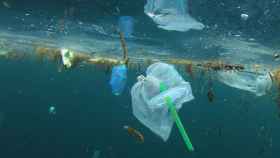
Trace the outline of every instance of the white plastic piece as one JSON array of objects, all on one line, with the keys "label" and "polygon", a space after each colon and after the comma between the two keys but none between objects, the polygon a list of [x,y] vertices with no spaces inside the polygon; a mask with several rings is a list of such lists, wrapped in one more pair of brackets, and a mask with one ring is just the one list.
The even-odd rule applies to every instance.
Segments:
[{"label": "white plastic piece", "polygon": [[189,15],[188,11],[188,7],[187,5],[188,0],[148,0],[144,8],[144,12],[157,24],[158,24],[158,27],[166,30],[181,31],[183,32],[191,29],[200,30],[204,28],[203,24],[197,21]]},{"label": "white plastic piece", "polygon": [[248,20],[249,16],[249,15],[244,13],[242,14],[241,15],[241,19],[245,21]]},{"label": "white plastic piece", "polygon": [[[146,72],[147,76],[142,76],[142,75],[138,77],[138,82],[134,84],[131,91],[133,115],[144,125],[150,129],[154,133],[160,137],[165,141],[167,141],[170,135],[174,122],[169,112],[168,106],[166,104],[165,99],[168,95],[173,102],[174,106],[178,111],[182,106],[182,104],[191,100],[194,99],[191,88],[190,84],[183,79],[172,65],[170,65],[163,63],[156,63],[149,66]],[[160,92],[160,84],[164,84],[168,89],[162,92]]]},{"label": "white plastic piece", "polygon": [[65,48],[61,49],[61,53],[63,65],[67,68],[71,68],[73,64],[72,62],[74,58],[74,53],[71,51],[67,49],[63,49]]},{"label": "white plastic piece", "polygon": [[258,75],[250,73],[242,72],[224,71],[220,71],[222,72],[218,72],[218,80],[229,86],[239,89],[251,92],[255,94],[257,96],[261,96],[266,94],[266,92],[270,90],[272,86],[272,80],[268,72],[264,75]]}]

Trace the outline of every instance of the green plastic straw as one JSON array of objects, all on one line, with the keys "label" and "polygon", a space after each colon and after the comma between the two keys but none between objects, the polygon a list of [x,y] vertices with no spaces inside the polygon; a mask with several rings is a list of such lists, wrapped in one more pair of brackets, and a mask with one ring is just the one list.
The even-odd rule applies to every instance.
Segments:
[{"label": "green plastic straw", "polygon": [[[182,137],[183,137],[183,139],[189,151],[194,151],[194,148],[189,137],[186,132],[180,119],[175,107],[174,107],[171,97],[167,96],[165,99],[166,103],[168,107],[171,112],[172,117],[176,124]],[[162,82],[160,85],[160,91],[162,92],[166,90],[167,88]]]}]

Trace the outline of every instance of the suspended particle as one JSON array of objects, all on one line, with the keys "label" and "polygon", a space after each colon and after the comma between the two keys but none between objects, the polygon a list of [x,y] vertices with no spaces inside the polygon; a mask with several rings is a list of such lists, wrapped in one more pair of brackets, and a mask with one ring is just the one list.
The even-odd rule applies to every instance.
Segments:
[{"label": "suspended particle", "polygon": [[273,55],[274,60],[278,60],[280,58],[280,54],[276,53]]},{"label": "suspended particle", "polygon": [[242,13],[240,16],[242,20],[246,21],[247,19],[248,21],[249,15],[248,14]]},{"label": "suspended particle", "polygon": [[2,2],[2,3],[4,7],[8,8],[9,10],[11,8],[11,4],[9,2],[5,1]]},{"label": "suspended particle", "polygon": [[133,128],[126,125],[124,127],[123,125],[124,131],[125,129],[128,133],[130,135],[136,139],[139,143],[144,143],[144,137],[142,133],[141,133],[137,130]]},{"label": "suspended particle", "polygon": [[214,94],[213,90],[210,88],[207,93],[208,100],[211,104],[213,102],[215,97]]},{"label": "suspended particle", "polygon": [[92,158],[99,158],[100,156],[101,151],[99,150],[95,150],[93,153]]},{"label": "suspended particle", "polygon": [[194,78],[193,69],[193,65],[191,64],[187,64],[185,68],[185,71],[189,74],[192,79]]},{"label": "suspended particle", "polygon": [[49,114],[51,115],[55,115],[56,113],[56,108],[54,106],[50,106],[49,109]]}]

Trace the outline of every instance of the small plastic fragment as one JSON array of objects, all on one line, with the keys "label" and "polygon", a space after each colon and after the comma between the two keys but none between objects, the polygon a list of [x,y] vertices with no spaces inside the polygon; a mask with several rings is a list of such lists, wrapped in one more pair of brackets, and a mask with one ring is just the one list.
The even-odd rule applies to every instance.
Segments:
[{"label": "small plastic fragment", "polygon": [[63,49],[65,48],[61,49],[62,62],[63,64],[66,68],[71,68],[73,66],[73,62],[74,58],[75,57],[73,52],[67,49]]},{"label": "small plastic fragment", "polygon": [[243,13],[239,16],[241,16],[241,19],[245,21],[248,20],[249,16],[248,14]]}]

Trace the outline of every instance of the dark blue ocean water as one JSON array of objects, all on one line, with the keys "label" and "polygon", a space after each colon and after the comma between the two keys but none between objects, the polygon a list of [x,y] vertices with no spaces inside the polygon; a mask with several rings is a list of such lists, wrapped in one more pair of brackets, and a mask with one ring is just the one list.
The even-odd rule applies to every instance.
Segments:
[{"label": "dark blue ocean water", "polygon": [[[110,74],[106,73],[104,68],[100,67],[90,66],[59,72],[57,66],[51,63],[39,63],[35,61],[10,61],[0,60],[1,79],[0,111],[3,117],[0,129],[0,156],[9,158],[18,157],[35,157],[52,158],[68,157],[91,158],[95,150],[101,150],[100,158],[160,157],[166,158],[177,157],[192,157],[196,158],[215,157],[226,157],[230,158],[243,157],[256,157],[275,158],[278,153],[279,145],[279,120],[276,107],[271,98],[259,97],[227,87],[215,82],[214,85],[215,99],[213,103],[209,103],[206,96],[207,91],[202,89],[206,83],[203,78],[197,77],[194,81],[186,77],[192,84],[195,100],[185,104],[179,114],[191,138],[195,148],[193,154],[187,151],[175,126],[168,141],[164,142],[136,120],[132,113],[129,89],[135,81],[136,75],[142,73],[129,71],[129,82],[124,94],[118,97],[112,96],[109,84]],[[140,144],[123,129],[123,125],[129,125],[141,131],[145,137],[145,143]],[[56,106],[57,115],[51,115],[48,110],[50,106]]]}]

